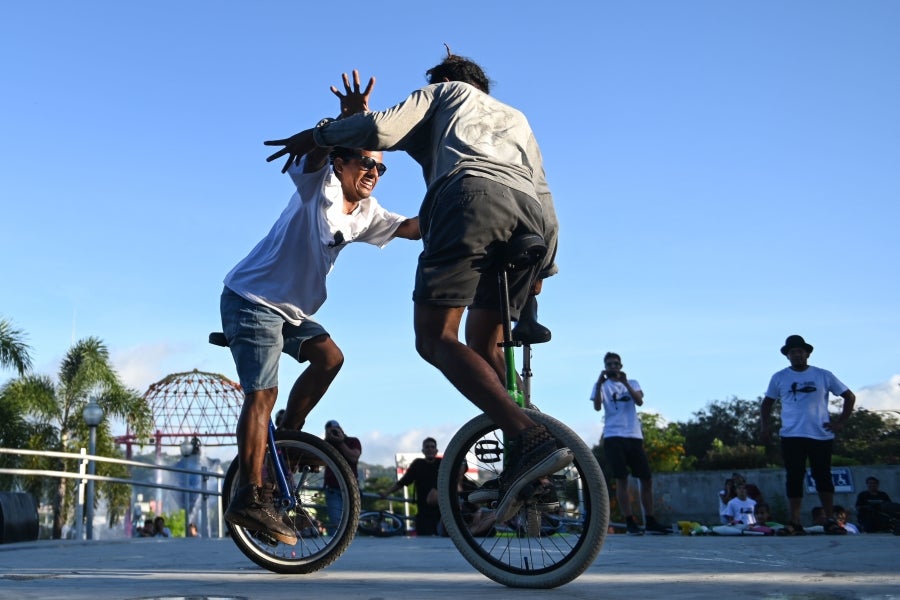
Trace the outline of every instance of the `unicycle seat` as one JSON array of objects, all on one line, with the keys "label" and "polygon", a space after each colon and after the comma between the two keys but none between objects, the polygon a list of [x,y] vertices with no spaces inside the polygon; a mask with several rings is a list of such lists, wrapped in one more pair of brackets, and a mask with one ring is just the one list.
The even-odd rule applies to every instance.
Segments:
[{"label": "unicycle seat", "polygon": [[545,257],[547,253],[547,247],[543,237],[537,234],[522,234],[510,240],[505,246],[501,264],[501,268],[507,271],[518,271],[535,265]]}]

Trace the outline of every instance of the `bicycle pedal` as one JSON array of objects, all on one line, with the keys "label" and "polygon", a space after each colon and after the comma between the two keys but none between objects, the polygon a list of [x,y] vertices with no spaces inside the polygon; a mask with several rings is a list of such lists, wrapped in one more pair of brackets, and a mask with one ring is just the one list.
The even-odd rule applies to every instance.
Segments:
[{"label": "bicycle pedal", "polygon": [[481,463],[492,464],[501,461],[503,454],[500,448],[499,442],[495,440],[481,440],[474,445],[473,452]]},{"label": "bicycle pedal", "polygon": [[267,532],[263,531],[256,531],[251,534],[257,540],[262,542],[271,547],[276,547],[280,544],[274,537],[270,536]]}]

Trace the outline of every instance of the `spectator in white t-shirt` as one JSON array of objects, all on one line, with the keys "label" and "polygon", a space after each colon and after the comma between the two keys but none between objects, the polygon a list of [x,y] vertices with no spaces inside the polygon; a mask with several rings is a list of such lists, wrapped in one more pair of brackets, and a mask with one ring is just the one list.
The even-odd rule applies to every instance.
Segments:
[{"label": "spectator in white t-shirt", "polygon": [[[855,394],[829,371],[807,364],[814,347],[798,335],[789,335],[780,351],[791,362],[789,367],[777,372],[772,376],[760,408],[761,420],[761,439],[766,443],[771,437],[770,421],[772,408],[775,402],[780,402],[782,426],[780,433],[782,454],[786,475],[786,493],[789,503],[791,529],[801,529],[800,516],[807,459],[827,521],[824,530],[839,529],[833,518],[834,485],[831,474],[831,460],[835,433],[840,431],[851,415],[855,401]],[[832,420],[829,410],[829,393],[843,398],[842,412],[836,420]]]},{"label": "spectator in white t-shirt", "polygon": [[643,532],[632,512],[628,489],[628,473],[640,480],[640,496],[645,518],[645,530],[654,533],[667,533],[671,531],[654,519],[651,469],[643,445],[642,427],[636,408],[643,404],[644,395],[637,380],[631,379],[621,370],[622,364],[621,358],[617,353],[609,352],[604,357],[604,369],[594,387],[591,398],[596,411],[604,410],[603,448],[616,482],[616,496],[625,521],[627,533],[640,536]]}]

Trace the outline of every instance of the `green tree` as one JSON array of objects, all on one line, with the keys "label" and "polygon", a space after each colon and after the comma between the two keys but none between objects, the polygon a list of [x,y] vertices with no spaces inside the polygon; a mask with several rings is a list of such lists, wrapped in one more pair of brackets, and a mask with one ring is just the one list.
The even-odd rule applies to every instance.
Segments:
[{"label": "green tree", "polygon": [[13,328],[12,323],[5,319],[0,319],[0,368],[10,368],[15,370],[21,376],[31,369],[30,347],[24,341],[25,337],[22,331]]},{"label": "green tree", "polygon": [[[762,445],[759,439],[760,407],[761,399],[752,401],[733,397],[728,400],[710,402],[705,409],[694,413],[694,418],[678,425],[684,437],[685,453],[694,459],[698,468],[724,468],[718,463],[722,456],[722,448],[743,448],[741,455],[748,453],[755,457],[760,451],[756,447]],[[762,449],[763,463],[772,461],[777,454],[777,442],[773,441]],[[777,432],[781,419],[776,410],[773,414],[773,426]],[[714,456],[717,464],[713,467],[711,461]]]},{"label": "green tree", "polygon": [[[9,382],[0,389],[0,414],[19,411],[20,420],[9,434],[5,423],[0,423],[0,438],[27,435],[27,440],[16,446],[37,450],[72,452],[87,446],[89,430],[81,415],[84,406],[94,397],[106,415],[97,429],[97,455],[119,456],[109,426],[110,418],[122,418],[138,436],[150,435],[152,420],[150,408],[142,396],[122,383],[111,364],[107,348],[99,339],[91,337],[77,342],[67,353],[61,365],[56,381],[46,376],[26,375]],[[30,477],[23,480],[22,487],[53,507],[52,538],[61,538],[63,525],[72,513],[74,491],[67,478],[51,479]],[[100,482],[96,486],[98,498],[106,498],[110,511],[111,524],[120,518],[129,497],[125,486]],[[28,468],[73,471],[76,461],[37,456],[23,461]],[[96,474],[117,477],[128,477],[127,470],[121,466],[98,462]]]},{"label": "green tree", "polygon": [[642,411],[639,416],[641,422],[644,441],[644,446],[652,472],[656,473],[681,471],[690,469],[692,462],[686,455],[684,447],[685,439],[677,423],[664,424],[660,415]]},{"label": "green tree", "polygon": [[[835,436],[834,449],[835,461],[844,464],[900,464],[900,422],[894,417],[860,407],[855,409],[846,423],[842,431]],[[834,420],[839,414],[843,399],[838,399],[833,403],[838,410],[831,415]]]}]

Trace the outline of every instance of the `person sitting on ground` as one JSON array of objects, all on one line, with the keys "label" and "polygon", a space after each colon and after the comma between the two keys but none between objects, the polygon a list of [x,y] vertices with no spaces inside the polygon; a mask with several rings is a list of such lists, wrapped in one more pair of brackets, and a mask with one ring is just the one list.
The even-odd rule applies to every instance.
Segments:
[{"label": "person sitting on ground", "polygon": [[732,478],[727,478],[724,483],[723,488],[718,494],[720,520],[722,524],[726,524],[729,522],[729,518],[725,514],[725,508],[730,500],[736,497],[734,481]]},{"label": "person sitting on ground", "polygon": [[749,525],[755,523],[754,512],[756,502],[748,497],[745,483],[736,484],[736,497],[730,500],[726,506],[725,514],[729,519],[729,524],[742,524]]},{"label": "person sitting on ground", "polygon": [[835,522],[845,530],[847,534],[859,535],[860,531],[853,523],[848,522],[846,509],[841,505],[834,505],[833,510]]},{"label": "person sitting on ground", "polygon": [[[360,438],[347,436],[337,420],[329,420],[325,425],[325,440],[337,450],[346,460],[358,480],[358,462],[362,452]],[[336,476],[327,466],[324,475],[324,486],[328,518],[328,532],[333,534],[341,520],[343,512],[343,497]]]},{"label": "person sitting on ground", "polygon": [[764,501],[762,493],[760,489],[755,484],[747,483],[745,477],[738,472],[733,473],[731,478],[735,486],[742,484],[745,485],[748,497],[753,500],[758,504]]},{"label": "person sitting on ground", "polygon": [[[496,512],[492,510],[484,508],[468,501],[468,497],[471,492],[479,488],[478,484],[467,477],[468,467],[468,462],[464,460],[460,463],[458,485],[460,513],[470,533],[477,537],[490,537],[496,534],[494,527]],[[438,526],[439,535],[448,536],[443,517]]]},{"label": "person sitting on ground", "polygon": [[154,537],[161,537],[168,538],[172,537],[171,530],[166,526],[164,517],[160,516],[155,517],[153,524],[154,526]]},{"label": "person sitting on ground", "polygon": [[858,496],[855,504],[861,529],[865,532],[891,531],[890,513],[892,508],[899,506],[892,503],[889,495],[879,489],[880,483],[876,477],[871,476],[866,479],[867,489],[861,492]]},{"label": "person sitting on ground", "polygon": [[748,497],[746,487],[743,483],[736,485],[736,497],[731,499],[726,506],[724,516],[728,518],[727,524],[712,528],[714,532],[721,535],[733,535],[738,534],[756,523],[754,513],[756,502]]},{"label": "person sitting on ground", "polygon": [[139,537],[154,537],[155,533],[153,519],[149,518],[146,518],[143,527],[138,530]]},{"label": "person sitting on ground", "polygon": [[813,508],[812,507],[810,515],[812,520],[812,525],[803,528],[803,532],[810,534],[822,534],[826,532],[825,526],[826,526],[828,520],[825,514],[824,508],[821,506],[817,506]]},{"label": "person sitting on ground", "polygon": [[770,507],[767,503],[761,502],[755,505],[754,512],[757,527],[765,527],[770,529],[774,533],[785,526],[777,521],[772,520]]}]

